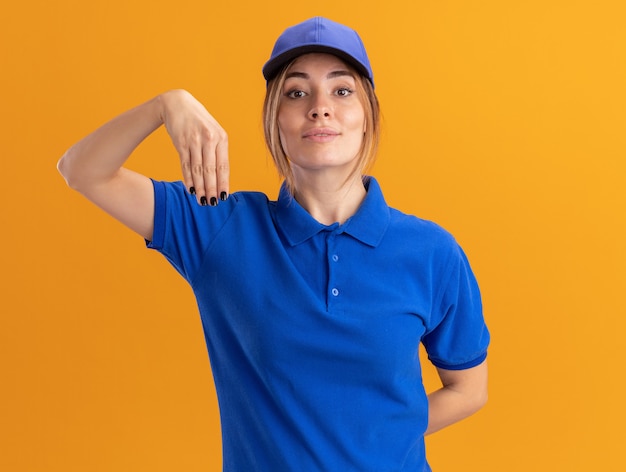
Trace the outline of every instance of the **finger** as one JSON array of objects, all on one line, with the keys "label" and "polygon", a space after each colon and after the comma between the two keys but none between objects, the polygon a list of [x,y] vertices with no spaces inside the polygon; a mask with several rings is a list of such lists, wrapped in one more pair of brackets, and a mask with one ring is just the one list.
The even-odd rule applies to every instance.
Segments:
[{"label": "finger", "polygon": [[179,150],[179,154],[181,165],[182,175],[183,181],[185,186],[192,195],[196,193],[193,181],[191,169],[191,154],[188,148],[184,148]]},{"label": "finger", "polygon": [[217,191],[220,200],[227,200],[229,193],[229,179],[230,171],[229,167],[228,144],[228,140],[225,139],[219,143],[216,148],[216,167]]},{"label": "finger", "polygon": [[217,192],[216,161],[216,156],[215,143],[211,141],[203,147],[203,172],[204,190],[209,203],[212,207],[218,205]]},{"label": "finger", "polygon": [[205,189],[203,167],[204,167],[201,147],[197,146],[192,146],[190,150],[190,166],[192,181],[192,186],[195,190],[196,198],[199,204],[204,205],[208,205],[208,198]]}]

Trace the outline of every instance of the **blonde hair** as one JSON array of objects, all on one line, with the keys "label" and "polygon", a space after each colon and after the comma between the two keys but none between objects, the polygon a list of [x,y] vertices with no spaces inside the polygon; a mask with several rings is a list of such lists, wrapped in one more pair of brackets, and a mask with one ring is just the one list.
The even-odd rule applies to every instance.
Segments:
[{"label": "blonde hair", "polygon": [[[295,184],[288,156],[285,153],[281,142],[278,124],[278,113],[284,84],[288,70],[295,59],[289,63],[271,80],[267,84],[266,94],[263,107],[263,121],[265,141],[280,176],[285,179],[286,185],[293,196],[295,189]],[[376,158],[380,136],[380,106],[372,84],[367,78],[356,72],[353,68],[348,66],[355,75],[356,79],[356,93],[364,109],[365,117],[365,131],[358,155],[355,173],[363,174],[372,166]]]}]

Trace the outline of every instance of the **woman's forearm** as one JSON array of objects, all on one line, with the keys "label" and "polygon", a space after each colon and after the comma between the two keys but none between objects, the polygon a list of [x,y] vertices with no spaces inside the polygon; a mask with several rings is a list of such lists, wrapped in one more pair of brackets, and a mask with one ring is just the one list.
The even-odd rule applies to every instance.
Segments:
[{"label": "woman's forearm", "polygon": [[195,193],[199,204],[217,204],[218,198],[225,199],[229,192],[228,137],[223,129],[198,100],[185,90],[170,90],[118,116],[94,131],[67,150],[57,164],[58,169],[69,185],[111,215],[147,239],[152,238],[154,203],[154,194],[151,181],[146,176],[123,167],[125,162],[136,147],[149,135],[163,124],[179,154],[183,180],[191,193]]},{"label": "woman's forearm", "polygon": [[467,396],[444,387],[432,393],[428,396],[429,400],[429,420],[426,435],[433,433],[462,420],[470,416],[479,410],[484,404],[486,400],[478,397],[475,398]]},{"label": "woman's forearm", "polygon": [[472,415],[484,406],[487,400],[487,363],[483,363],[470,369],[457,371],[437,369],[443,384],[442,388],[433,392],[428,396],[429,404],[429,420],[426,434],[431,434]]},{"label": "woman's forearm", "polygon": [[69,148],[58,162],[58,169],[71,187],[79,190],[84,187],[90,186],[112,179],[123,165],[135,148],[149,135],[163,123],[162,114],[161,95],[118,116],[105,124]]}]

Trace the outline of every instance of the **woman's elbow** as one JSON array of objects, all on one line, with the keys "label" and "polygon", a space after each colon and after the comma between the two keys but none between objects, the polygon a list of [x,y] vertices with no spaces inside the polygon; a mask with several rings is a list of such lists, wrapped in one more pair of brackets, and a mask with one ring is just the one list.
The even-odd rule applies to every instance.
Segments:
[{"label": "woman's elbow", "polygon": [[475,394],[473,401],[473,405],[475,409],[474,411],[476,412],[483,408],[487,403],[488,399],[488,390],[487,386],[483,387],[480,391]]},{"label": "woman's elbow", "polygon": [[459,389],[465,392],[465,399],[469,414],[474,414],[483,408],[487,404],[488,398],[488,380],[486,366],[479,366],[474,372],[476,373],[467,384]]},{"label": "woman's elbow", "polygon": [[57,170],[69,185],[70,183],[68,176],[68,171],[66,161],[66,153],[58,160],[56,166]]},{"label": "woman's elbow", "polygon": [[69,187],[75,190],[79,190],[80,186],[80,176],[72,164],[71,151],[73,149],[69,148],[58,161],[56,166],[58,171],[64,179]]},{"label": "woman's elbow", "polygon": [[486,375],[478,382],[474,383],[468,393],[467,399],[471,410],[471,414],[477,412],[483,408],[487,404],[488,398],[488,384]]}]

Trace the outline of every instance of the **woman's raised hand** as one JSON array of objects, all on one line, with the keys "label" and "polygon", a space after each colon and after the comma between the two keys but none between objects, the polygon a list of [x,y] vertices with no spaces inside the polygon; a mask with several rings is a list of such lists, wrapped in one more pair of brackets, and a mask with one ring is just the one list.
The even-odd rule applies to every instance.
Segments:
[{"label": "woman's raised hand", "polygon": [[229,178],[228,139],[227,134],[221,126],[208,112],[204,106],[189,93],[183,90],[172,90],[161,95],[162,109],[161,118],[180,157],[183,180],[190,193],[195,194],[199,204],[216,206],[220,200],[225,200],[229,194]]}]

